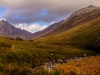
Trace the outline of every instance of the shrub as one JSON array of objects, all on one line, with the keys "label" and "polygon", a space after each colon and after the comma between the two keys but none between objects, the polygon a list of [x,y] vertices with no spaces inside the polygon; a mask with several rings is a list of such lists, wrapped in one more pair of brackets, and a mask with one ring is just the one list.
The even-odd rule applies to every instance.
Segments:
[{"label": "shrub", "polygon": [[4,50],[5,49],[13,47],[12,46],[12,45],[6,42],[0,42],[0,50]]},{"label": "shrub", "polygon": [[30,39],[29,41],[32,42],[34,41]]},{"label": "shrub", "polygon": [[16,37],[16,40],[21,41],[23,41],[23,39],[19,37]]}]

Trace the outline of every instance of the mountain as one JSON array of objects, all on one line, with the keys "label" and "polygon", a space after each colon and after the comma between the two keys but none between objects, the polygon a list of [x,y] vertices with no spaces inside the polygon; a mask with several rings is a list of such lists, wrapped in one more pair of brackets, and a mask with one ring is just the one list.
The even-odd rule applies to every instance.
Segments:
[{"label": "mountain", "polygon": [[39,31],[35,33],[33,33],[33,38],[37,38],[37,37],[45,35],[59,27],[64,21],[64,20],[61,21],[53,24],[41,31]]},{"label": "mountain", "polygon": [[2,20],[1,22],[0,20],[0,34],[1,36],[5,36],[14,38],[19,37],[23,39],[29,39],[32,35],[33,34],[25,30],[22,30],[18,28],[16,28],[12,25],[11,25],[6,21]]},{"label": "mountain", "polygon": [[67,28],[68,29],[78,25],[81,24],[91,21],[94,19],[99,17],[100,15],[100,7],[96,7],[96,6],[91,5],[85,8],[79,9],[81,10],[76,11],[66,19],[64,23],[62,24],[60,28],[64,29],[63,30]]},{"label": "mountain", "polygon": [[53,44],[52,43],[57,45],[58,44],[67,44],[67,46],[71,46],[72,47],[85,49],[92,50],[96,52],[100,52],[100,7],[95,6],[91,5],[85,8],[79,9],[81,10],[76,11],[65,20],[59,24],[59,21],[58,24],[56,22],[56,28],[47,33],[46,32],[42,34],[45,34],[43,35],[37,39],[40,40]]},{"label": "mountain", "polygon": [[65,22],[63,22],[62,26],[61,24],[59,28],[55,28],[57,29],[54,31],[58,31],[56,32],[61,31],[59,32],[67,30],[76,26],[81,25],[84,23],[89,22],[96,18],[100,16],[100,7],[98,7],[90,5],[91,6],[89,6],[85,8],[83,8],[75,12],[66,19]]},{"label": "mountain", "polygon": [[55,23],[51,25],[45,29],[41,31],[37,32],[33,34],[35,36],[33,37],[45,36],[50,35],[57,34],[63,31],[68,30],[71,28],[72,28],[80,24],[86,23],[94,19],[99,17],[100,15],[100,7],[95,6],[91,5],[85,8],[79,9],[81,10],[76,11],[65,20],[63,20],[59,22]]}]

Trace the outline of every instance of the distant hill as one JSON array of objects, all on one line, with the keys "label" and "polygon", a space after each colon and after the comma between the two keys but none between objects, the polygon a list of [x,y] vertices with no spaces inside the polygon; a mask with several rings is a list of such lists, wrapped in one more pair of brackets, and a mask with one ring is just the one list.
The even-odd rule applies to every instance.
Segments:
[{"label": "distant hill", "polygon": [[62,21],[55,23],[49,26],[43,30],[41,31],[39,31],[35,33],[33,33],[33,38],[38,38],[36,37],[42,36],[48,34],[52,31],[56,29],[56,28],[60,28],[59,27],[64,21],[63,19]]},{"label": "distant hill", "polygon": [[32,35],[32,33],[28,32],[28,31],[17,28],[16,28],[12,25],[11,25],[6,21],[2,20],[1,22],[0,20],[0,34],[1,36],[5,36],[14,38],[19,37],[25,39],[29,39]]}]

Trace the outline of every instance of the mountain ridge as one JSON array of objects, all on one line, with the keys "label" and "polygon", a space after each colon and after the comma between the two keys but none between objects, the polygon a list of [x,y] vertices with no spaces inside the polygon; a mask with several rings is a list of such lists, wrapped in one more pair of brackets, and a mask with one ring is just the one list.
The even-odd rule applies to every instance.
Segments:
[{"label": "mountain ridge", "polygon": [[[44,29],[45,30],[39,31],[33,34],[34,35],[33,38],[36,37],[37,38],[38,37],[47,36],[55,34],[57,34],[63,31],[68,30],[73,27],[83,23],[86,22],[84,23],[91,21],[91,20],[96,18],[100,16],[100,7],[95,6],[91,5],[90,6],[80,9],[71,14],[66,20],[63,20],[59,22],[53,24]],[[77,21],[76,23],[74,22]],[[72,23],[73,22],[75,23]]]},{"label": "mountain ridge", "polygon": [[20,30],[22,29],[17,28],[10,24],[6,21],[2,20],[1,22],[0,20],[0,34],[1,36],[5,36],[14,38],[19,37],[23,39],[27,39],[31,38],[32,35],[33,34],[25,30]]},{"label": "mountain ridge", "polygon": [[[51,35],[55,33],[55,34],[63,31],[68,30],[71,28],[73,28],[73,27],[78,25],[84,23],[88,22],[100,16],[100,7],[95,7],[97,6],[90,5],[90,6],[83,8],[77,11],[76,11],[65,20],[60,24],[62,25],[59,25],[59,27],[52,31],[48,33],[47,32],[47,36],[48,34],[52,34]],[[86,10],[87,10],[87,11],[86,12]]]},{"label": "mountain ridge", "polygon": [[76,11],[72,14],[65,20],[63,20],[59,22],[53,24],[44,29],[44,30],[33,33],[27,32],[29,31],[18,29],[20,28],[15,28],[14,26],[9,24],[8,22],[3,20],[1,21],[0,22],[0,35],[11,37],[15,38],[16,37],[20,37],[24,39],[30,39],[35,38],[33,39],[46,36],[58,34],[64,31],[69,30],[69,29],[74,27],[78,25],[80,25],[84,23],[86,23],[93,20],[94,19],[99,17],[100,15],[100,7],[95,6],[91,5],[90,6],[80,9]]}]

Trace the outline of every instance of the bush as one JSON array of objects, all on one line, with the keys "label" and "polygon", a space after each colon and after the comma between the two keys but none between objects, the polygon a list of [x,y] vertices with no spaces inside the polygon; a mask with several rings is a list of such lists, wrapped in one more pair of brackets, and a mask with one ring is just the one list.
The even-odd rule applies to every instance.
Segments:
[{"label": "bush", "polygon": [[29,41],[32,42],[34,41],[30,39]]},{"label": "bush", "polygon": [[4,42],[0,42],[0,50],[5,50],[3,49],[11,48],[13,46],[11,44]]},{"label": "bush", "polygon": [[21,41],[23,41],[23,39],[19,37],[16,37],[16,40]]}]

